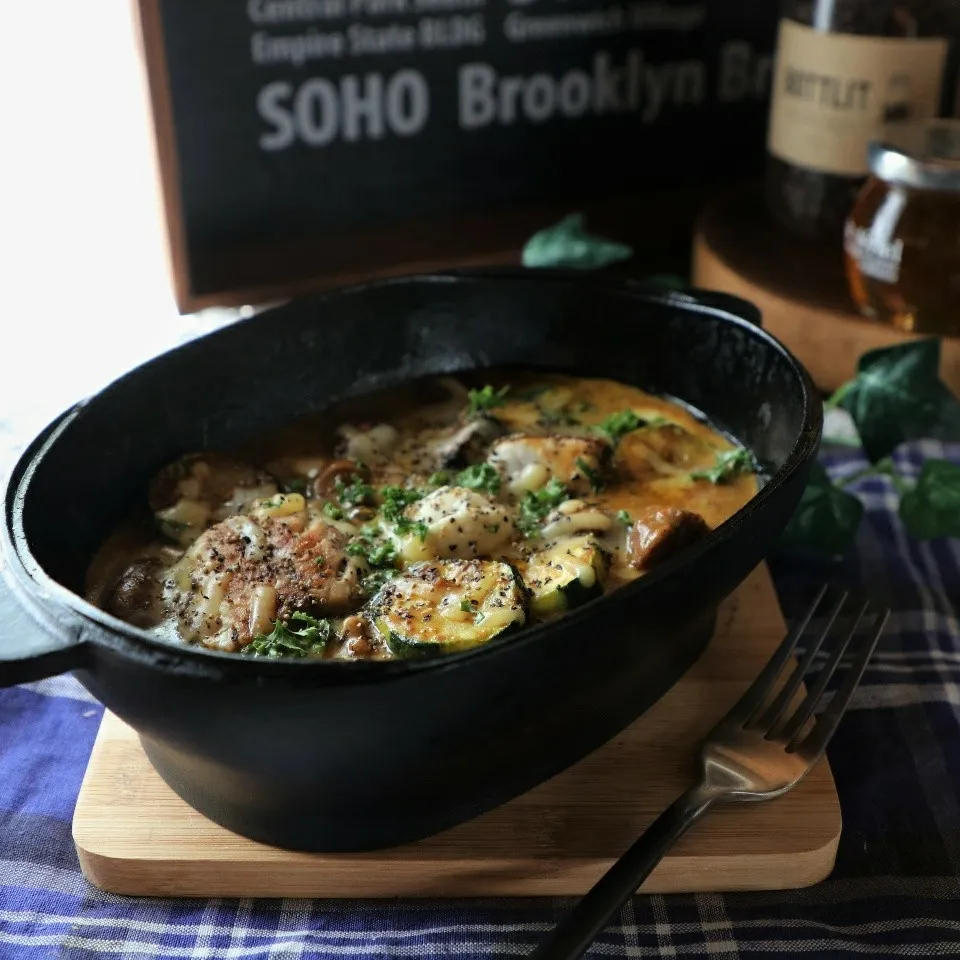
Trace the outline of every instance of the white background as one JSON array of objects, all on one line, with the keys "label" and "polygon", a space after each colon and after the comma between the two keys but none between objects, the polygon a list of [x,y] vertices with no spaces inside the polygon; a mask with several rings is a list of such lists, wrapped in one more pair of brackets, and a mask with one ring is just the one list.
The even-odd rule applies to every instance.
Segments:
[{"label": "white background", "polygon": [[92,392],[123,371],[205,326],[224,321],[223,312],[189,318],[178,316],[169,282],[149,116],[128,0],[2,0],[3,51],[0,55],[0,290],[0,451],[24,441],[70,402]]}]

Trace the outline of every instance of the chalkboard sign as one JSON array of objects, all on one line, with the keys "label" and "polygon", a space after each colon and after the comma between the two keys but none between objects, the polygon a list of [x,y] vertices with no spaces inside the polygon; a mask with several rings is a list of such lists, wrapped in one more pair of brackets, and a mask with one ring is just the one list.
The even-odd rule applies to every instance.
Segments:
[{"label": "chalkboard sign", "polygon": [[553,208],[559,213],[597,204],[624,211],[623,198],[631,198],[640,212],[685,188],[756,173],[762,161],[777,5],[769,0],[137,0],[153,107],[178,301],[182,310],[284,293],[328,279],[484,257],[515,244]]}]

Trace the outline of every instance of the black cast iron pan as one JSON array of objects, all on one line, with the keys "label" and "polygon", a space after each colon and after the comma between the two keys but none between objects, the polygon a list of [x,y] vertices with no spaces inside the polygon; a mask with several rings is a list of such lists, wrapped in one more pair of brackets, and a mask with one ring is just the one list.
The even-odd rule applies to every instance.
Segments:
[{"label": "black cast iron pan", "polygon": [[[360,850],[408,842],[456,824],[517,795],[580,759],[637,718],[689,668],[709,640],[716,607],[768,552],[801,496],[820,439],[822,408],[806,372],[759,324],[755,309],[720,294],[660,294],[634,285],[563,273],[508,270],[412,277],[376,282],[285,305],[171,351],[136,369],[64,415],[33,442],[15,467],[4,496],[0,593],[0,685],[72,670],[91,693],[138,731],[148,755],[164,779],[189,803],[229,829],[271,844],[306,850]],[[505,364],[608,376],[684,400],[754,451],[770,472],[759,494],[706,539],[640,580],[559,619],[480,649],[433,661],[380,663],[266,662],[161,642],[89,605],[79,595],[88,561],[107,533],[142,496],[156,468],[190,449],[226,449],[338,400],[428,374]]]}]

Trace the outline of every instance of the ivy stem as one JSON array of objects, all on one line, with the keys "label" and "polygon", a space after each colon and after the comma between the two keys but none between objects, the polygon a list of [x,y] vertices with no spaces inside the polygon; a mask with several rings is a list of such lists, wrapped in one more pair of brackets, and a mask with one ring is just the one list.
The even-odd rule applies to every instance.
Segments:
[{"label": "ivy stem", "polygon": [[823,405],[825,409],[835,409],[839,407],[847,394],[854,386],[856,380],[850,380],[840,386],[830,397],[823,401]]},{"label": "ivy stem", "polygon": [[895,487],[897,478],[894,470],[893,461],[889,458],[885,458],[875,463],[861,469],[846,477],[839,480],[836,484],[841,487],[846,487],[856,482],[865,477],[875,475],[886,475],[891,477],[894,481]]},{"label": "ivy stem", "polygon": [[912,489],[915,485],[906,480],[899,474],[895,472],[891,472],[890,477],[893,487],[900,496]]},{"label": "ivy stem", "polygon": [[862,445],[860,441],[855,439],[846,437],[839,435],[824,435],[822,441],[824,445],[832,445],[853,448],[860,448]]},{"label": "ivy stem", "polygon": [[873,475],[881,474],[885,471],[878,470],[875,466],[871,466],[861,469],[846,477],[837,480],[836,485],[840,487],[846,487],[855,483],[865,477]]},{"label": "ivy stem", "polygon": [[903,478],[896,470],[891,458],[887,457],[875,463],[861,469],[848,476],[837,481],[836,486],[843,488],[847,487],[868,476],[888,476],[897,494],[901,495],[913,488],[913,484]]}]

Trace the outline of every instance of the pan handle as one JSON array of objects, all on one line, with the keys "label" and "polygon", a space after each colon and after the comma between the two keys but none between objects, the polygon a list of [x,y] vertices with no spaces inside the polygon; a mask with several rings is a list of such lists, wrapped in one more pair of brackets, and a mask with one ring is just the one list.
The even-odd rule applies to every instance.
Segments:
[{"label": "pan handle", "polygon": [[22,603],[22,590],[15,584],[0,546],[0,688],[32,681],[70,671],[87,664],[89,645],[81,640],[77,629],[58,622],[52,612],[42,613],[31,604]]}]

